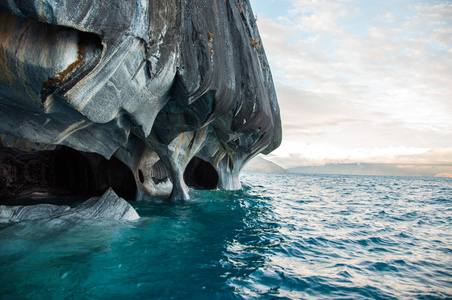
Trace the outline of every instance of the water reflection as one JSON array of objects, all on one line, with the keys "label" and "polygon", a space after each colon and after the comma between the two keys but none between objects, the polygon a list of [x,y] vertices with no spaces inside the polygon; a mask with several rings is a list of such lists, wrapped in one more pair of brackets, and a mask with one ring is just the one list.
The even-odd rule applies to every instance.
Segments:
[{"label": "water reflection", "polygon": [[63,220],[24,222],[0,228],[0,295],[4,298],[30,297],[35,298],[118,298],[125,297],[129,299],[158,298],[237,298],[236,287],[231,281],[244,280],[268,262],[264,254],[266,249],[278,242],[270,237],[277,225],[271,222],[271,212],[256,196],[250,197],[247,192],[195,191],[192,196],[194,200],[180,203],[135,203],[135,208],[142,218],[136,222],[115,223],[103,221],[85,221],[71,222]]}]

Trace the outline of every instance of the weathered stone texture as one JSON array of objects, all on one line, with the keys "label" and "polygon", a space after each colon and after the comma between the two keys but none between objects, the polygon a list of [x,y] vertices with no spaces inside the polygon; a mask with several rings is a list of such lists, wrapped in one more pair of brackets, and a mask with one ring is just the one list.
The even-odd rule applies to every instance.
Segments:
[{"label": "weathered stone texture", "polygon": [[[132,1],[114,0],[105,1],[99,0],[9,0],[0,2],[0,140],[3,146],[32,152],[44,149],[57,149],[61,146],[67,146],[79,151],[98,153],[108,159],[114,156],[123,162],[132,171],[137,187],[137,200],[152,197],[168,197],[172,199],[188,199],[186,182],[196,182],[197,187],[203,188],[202,180],[188,178],[202,172],[214,172],[219,179],[215,187],[227,189],[240,189],[239,174],[246,162],[259,153],[269,153],[280,145],[281,137],[281,124],[278,105],[270,70],[248,0],[136,0]],[[197,164],[189,164],[196,157]]]},{"label": "weathered stone texture", "polygon": [[11,223],[23,221],[29,221],[45,219],[45,220],[54,219],[68,219],[72,220],[83,219],[89,220],[100,219],[116,221],[120,220],[127,221],[133,221],[139,219],[139,216],[133,207],[128,202],[123,199],[118,197],[110,188],[101,198],[92,198],[74,208],[64,205],[41,204],[25,206],[8,206],[0,205],[0,223]]}]

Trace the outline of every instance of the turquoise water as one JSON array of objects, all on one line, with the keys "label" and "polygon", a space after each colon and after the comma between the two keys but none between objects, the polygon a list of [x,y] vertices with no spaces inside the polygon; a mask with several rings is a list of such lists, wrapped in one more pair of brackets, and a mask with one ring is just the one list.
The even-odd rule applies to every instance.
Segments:
[{"label": "turquoise water", "polygon": [[26,222],[0,227],[0,299],[320,299],[452,299],[452,180],[441,178],[386,177],[280,174],[243,174],[244,190],[235,192],[215,191],[190,191],[194,200],[177,203],[133,203],[142,218],[138,221],[118,223],[95,221],[44,221]]}]

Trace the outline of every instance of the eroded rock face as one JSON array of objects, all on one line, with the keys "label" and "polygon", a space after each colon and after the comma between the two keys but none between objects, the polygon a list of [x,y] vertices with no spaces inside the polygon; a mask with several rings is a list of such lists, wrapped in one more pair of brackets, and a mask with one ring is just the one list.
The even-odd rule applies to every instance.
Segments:
[{"label": "eroded rock face", "polygon": [[[40,158],[39,151],[58,151],[63,146],[82,152],[96,153],[107,159],[117,158],[130,169],[136,184],[136,199],[153,198],[188,199],[187,183],[196,188],[240,189],[239,174],[245,163],[259,153],[269,153],[280,145],[281,137],[281,124],[276,96],[270,71],[248,0],[143,0],[127,1],[77,0],[55,1],[9,0],[0,3],[0,138],[2,148],[14,148]],[[10,183],[13,170],[1,170],[0,188],[8,189]],[[108,171],[99,169],[94,172],[100,176],[114,176]],[[51,187],[53,192],[60,187]]]},{"label": "eroded rock face", "polygon": [[8,206],[0,205],[0,223],[11,223],[23,221],[29,221],[45,219],[66,219],[75,220],[79,219],[96,220],[94,219],[133,221],[139,219],[139,216],[133,207],[126,201],[115,194],[110,188],[101,198],[91,198],[75,208],[71,208],[66,205],[62,205],[42,204],[26,206]]}]

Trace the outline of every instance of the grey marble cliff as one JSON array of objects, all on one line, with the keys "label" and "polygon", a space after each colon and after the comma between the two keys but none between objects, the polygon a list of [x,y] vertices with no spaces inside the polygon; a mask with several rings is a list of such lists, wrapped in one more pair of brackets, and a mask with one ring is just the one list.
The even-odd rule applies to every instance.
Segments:
[{"label": "grey marble cliff", "polygon": [[121,196],[139,200],[149,198],[188,199],[188,187],[203,189],[240,189],[239,174],[244,165],[259,153],[269,153],[281,143],[281,124],[278,105],[270,70],[248,0],[64,0],[7,0],[0,3],[0,199],[32,194],[57,195],[79,193],[102,195],[110,186]]}]

